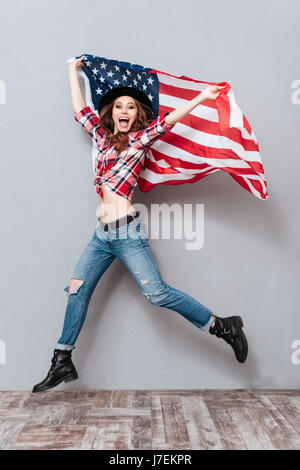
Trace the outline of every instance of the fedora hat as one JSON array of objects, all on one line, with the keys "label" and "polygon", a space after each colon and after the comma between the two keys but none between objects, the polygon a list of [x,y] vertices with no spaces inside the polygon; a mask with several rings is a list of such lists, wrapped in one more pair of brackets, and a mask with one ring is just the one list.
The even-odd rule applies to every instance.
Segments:
[{"label": "fedora hat", "polygon": [[[126,86],[122,86],[120,87],[116,87],[108,91],[100,100],[98,104],[98,110],[99,114],[102,109],[105,105],[109,104],[113,101],[118,97],[123,96],[130,96],[136,99],[142,103],[148,106],[153,111],[152,105],[151,101],[145,93],[138,89],[134,87]],[[148,109],[146,114],[150,114],[149,118],[151,117],[152,112],[151,115]]]}]

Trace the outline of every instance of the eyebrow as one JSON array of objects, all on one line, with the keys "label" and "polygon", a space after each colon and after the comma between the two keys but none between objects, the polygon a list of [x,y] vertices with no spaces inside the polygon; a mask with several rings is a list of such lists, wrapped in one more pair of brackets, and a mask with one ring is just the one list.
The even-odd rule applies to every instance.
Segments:
[{"label": "eyebrow", "polygon": [[[121,104],[123,103],[121,101],[117,101],[116,104],[120,103]],[[131,102],[128,103],[130,104],[135,104],[135,103],[131,101]]]}]

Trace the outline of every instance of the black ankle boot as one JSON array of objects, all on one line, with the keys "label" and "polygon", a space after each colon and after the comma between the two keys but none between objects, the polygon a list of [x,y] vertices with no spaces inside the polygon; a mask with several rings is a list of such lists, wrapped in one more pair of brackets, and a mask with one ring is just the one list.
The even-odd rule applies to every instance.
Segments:
[{"label": "black ankle boot", "polygon": [[56,349],[54,349],[54,354],[52,360],[52,364],[50,369],[45,379],[41,382],[33,387],[32,393],[42,392],[52,388],[64,381],[69,382],[77,379],[78,375],[74,365],[71,358],[72,351],[68,351]]},{"label": "black ankle boot", "polygon": [[224,339],[233,349],[237,360],[242,363],[246,360],[248,352],[248,345],[246,337],[242,329],[243,325],[243,319],[239,316],[233,316],[231,317],[222,318],[220,317],[216,317],[214,326],[209,328],[209,332],[215,335],[219,338]]}]

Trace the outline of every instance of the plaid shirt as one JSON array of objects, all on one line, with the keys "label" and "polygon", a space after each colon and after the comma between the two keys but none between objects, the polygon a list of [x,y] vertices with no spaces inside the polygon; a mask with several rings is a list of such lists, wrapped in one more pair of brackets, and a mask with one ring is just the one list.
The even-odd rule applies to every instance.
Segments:
[{"label": "plaid shirt", "polygon": [[148,148],[168,131],[173,128],[175,124],[170,125],[165,122],[165,117],[169,112],[160,115],[146,128],[142,130],[128,133],[128,146],[124,151],[119,152],[109,145],[108,141],[100,126],[99,117],[93,112],[89,106],[85,106],[82,110],[75,114],[75,120],[81,124],[86,132],[90,135],[95,142],[98,154],[94,164],[95,166],[94,171],[96,175],[94,182],[96,186],[96,191],[102,198],[103,194],[101,188],[101,184],[105,184],[109,189],[126,198],[131,201],[134,188],[137,184],[137,180],[140,172],[144,166],[145,154]]}]

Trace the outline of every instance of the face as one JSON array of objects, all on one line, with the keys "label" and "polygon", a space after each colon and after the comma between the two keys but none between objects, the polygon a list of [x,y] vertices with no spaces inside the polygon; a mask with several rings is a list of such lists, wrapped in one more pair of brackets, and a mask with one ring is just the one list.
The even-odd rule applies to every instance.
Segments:
[{"label": "face", "polygon": [[[114,122],[114,133],[115,135],[118,131],[123,132],[129,132],[130,129],[136,118],[138,113],[138,109],[136,104],[133,98],[129,96],[122,96],[115,99],[114,104],[112,110],[112,118]],[[124,120],[121,119],[124,118]]]}]

